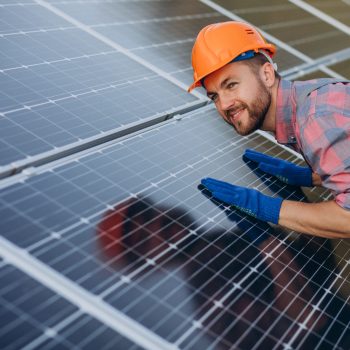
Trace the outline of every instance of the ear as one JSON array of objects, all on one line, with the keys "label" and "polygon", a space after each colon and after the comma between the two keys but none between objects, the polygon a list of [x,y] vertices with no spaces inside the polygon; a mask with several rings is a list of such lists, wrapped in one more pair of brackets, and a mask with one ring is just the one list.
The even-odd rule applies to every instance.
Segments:
[{"label": "ear", "polygon": [[260,73],[260,77],[263,83],[264,83],[266,87],[270,88],[274,85],[275,81],[275,73],[274,68],[272,64],[268,62],[266,62],[261,66]]}]

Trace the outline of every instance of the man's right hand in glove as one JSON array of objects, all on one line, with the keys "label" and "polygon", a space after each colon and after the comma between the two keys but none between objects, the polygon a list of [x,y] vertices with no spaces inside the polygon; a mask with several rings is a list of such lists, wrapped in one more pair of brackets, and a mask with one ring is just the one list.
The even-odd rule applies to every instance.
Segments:
[{"label": "man's right hand in glove", "polygon": [[304,167],[298,166],[290,162],[280,159],[269,156],[253,150],[247,149],[244,154],[244,157],[254,162],[258,163],[258,168],[268,174],[275,176],[280,180],[290,185],[299,186],[311,187],[314,185],[313,182],[312,170],[308,167]]}]

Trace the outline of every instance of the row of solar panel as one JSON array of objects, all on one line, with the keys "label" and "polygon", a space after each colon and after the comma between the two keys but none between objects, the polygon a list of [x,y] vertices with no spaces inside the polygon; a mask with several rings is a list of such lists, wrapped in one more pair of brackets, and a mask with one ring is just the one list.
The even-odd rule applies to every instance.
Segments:
[{"label": "row of solar panel", "polygon": [[[39,156],[90,138],[102,138],[106,132],[160,113],[166,114],[170,110],[198,100],[174,84],[174,81],[185,87],[191,81],[191,70],[189,66],[189,54],[195,35],[201,27],[213,21],[222,21],[228,19],[204,4],[194,1],[186,2],[186,6],[167,2],[160,6],[151,6],[146,2],[117,3],[106,1],[84,3],[84,11],[81,11],[81,3],[64,1],[43,7],[41,2],[30,2],[20,5],[2,5],[3,17],[0,40],[1,51],[0,70],[1,95],[0,100],[0,130],[1,134],[0,165],[3,173],[19,168],[21,164],[29,165]],[[269,12],[260,14],[258,23],[255,15],[261,10],[256,2],[250,8],[240,9],[236,3],[230,3],[245,19],[251,20],[277,38],[288,43],[280,48],[277,61],[282,71],[307,61],[316,59],[331,53],[336,57],[336,52],[348,46],[349,40],[347,35],[305,12],[294,5],[278,2],[269,7]],[[278,18],[285,15],[285,11],[299,19],[289,22],[279,22]],[[327,45],[319,45],[316,39],[323,40],[324,36],[332,38]],[[301,25],[308,30],[307,36],[294,28]],[[165,11],[172,16],[163,17]],[[299,47],[296,37],[301,39]],[[333,74],[328,71],[322,75]]]},{"label": "row of solar panel", "polygon": [[[290,298],[284,299],[285,307],[293,298],[306,309],[317,305],[342,336],[335,341],[333,333],[325,337],[318,328],[302,332],[294,344],[321,346],[348,341],[347,320],[347,303],[342,291],[348,288],[348,269],[341,274],[340,290],[324,292],[338,277],[340,269],[349,257],[348,251],[342,256],[335,255],[339,261],[335,266],[333,249],[326,241],[302,238],[297,244],[283,233],[246,218],[236,211],[227,216],[223,207],[207,199],[197,187],[201,176],[212,176],[243,185],[253,186],[266,193],[305,201],[303,194],[259,173],[252,164],[244,162],[240,156],[245,148],[253,148],[292,160],[290,154],[259,135],[244,138],[234,137],[223,121],[219,123],[213,108],[179,121],[170,121],[161,127],[114,144],[107,148],[52,167],[39,169],[36,176],[17,175],[21,181],[1,191],[1,231],[5,239],[17,246],[11,256],[4,255],[9,263],[19,264],[13,259],[22,259],[22,249],[29,254],[28,274],[35,278],[39,272],[34,262],[38,261],[49,268],[44,272],[48,280],[54,271],[67,278],[74,287],[79,286],[144,326],[151,332],[182,349],[207,347],[230,348],[234,340],[241,348],[252,348],[251,339],[261,338],[261,347],[294,340],[288,331],[282,339],[278,327],[293,329],[304,321],[302,311],[293,319],[288,311],[275,306],[273,288],[285,288]],[[92,348],[107,333],[106,349],[120,338],[107,338],[112,324],[97,325],[91,318],[95,313],[79,308],[73,297],[66,302],[61,299],[61,285],[48,282],[46,286],[27,287],[34,281],[28,278],[20,282],[7,263],[3,268],[4,279],[3,300],[15,305],[15,311],[4,309],[6,318],[10,312],[30,314],[26,317],[12,316],[1,338],[12,342],[15,333],[18,346],[29,343],[48,348],[65,344],[68,348],[77,341],[82,348]],[[272,273],[279,264],[281,274],[291,274],[305,280],[306,295],[300,295],[293,284],[285,287]],[[275,258],[271,262],[247,239],[246,230],[257,236],[266,233],[271,238],[267,252]],[[278,314],[279,322],[274,328],[263,317],[257,326],[253,322],[262,312],[268,318]],[[44,305],[36,303],[48,286],[56,292]],[[90,342],[83,337],[89,324],[98,326]],[[247,303],[253,314],[242,315],[241,303]],[[229,324],[230,331],[223,335],[220,323]],[[244,325],[249,331],[235,340]],[[229,288],[235,283],[241,285],[235,293]],[[70,339],[75,332],[79,334],[79,338]],[[24,289],[18,289],[18,283],[25,284]],[[61,312],[51,314],[56,306]]]}]

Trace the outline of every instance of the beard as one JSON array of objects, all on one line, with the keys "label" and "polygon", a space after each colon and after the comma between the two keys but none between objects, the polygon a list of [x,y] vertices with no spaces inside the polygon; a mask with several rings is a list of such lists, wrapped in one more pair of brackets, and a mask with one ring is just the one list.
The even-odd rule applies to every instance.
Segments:
[{"label": "beard", "polygon": [[237,126],[231,124],[239,135],[246,136],[261,128],[265,120],[266,115],[270,107],[271,103],[271,94],[266,87],[265,87],[260,79],[258,79],[258,89],[257,96],[254,101],[250,106],[242,101],[237,108],[237,110],[243,108],[248,112],[249,121],[244,126],[242,121],[238,121]]}]

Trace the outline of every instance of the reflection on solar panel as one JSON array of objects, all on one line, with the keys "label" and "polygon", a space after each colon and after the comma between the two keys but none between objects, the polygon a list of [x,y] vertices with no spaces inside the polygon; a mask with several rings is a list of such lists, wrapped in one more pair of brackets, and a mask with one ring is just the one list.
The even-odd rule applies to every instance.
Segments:
[{"label": "reflection on solar panel", "polygon": [[[258,1],[168,1],[164,0],[30,1],[11,2],[4,0],[0,3],[1,14],[0,35],[0,135],[0,233],[0,348],[5,349],[345,349],[350,348],[349,261],[349,243],[345,240],[329,240],[301,235],[256,221],[213,200],[199,184],[201,178],[209,176],[255,188],[269,195],[305,201],[329,199],[329,193],[320,189],[298,190],[262,173],[250,162],[240,157],[247,147],[301,164],[301,159],[258,132],[246,138],[237,136],[217,115],[202,93],[188,94],[185,90],[191,79],[190,50],[198,30],[208,23],[243,18],[257,25],[279,49],[278,63],[282,74],[292,79],[318,76],[349,77],[348,62],[350,58],[348,24],[349,4],[340,1],[308,2],[274,0],[265,6]],[[310,14],[304,4],[315,6],[317,15]],[[258,245],[261,236],[267,239]]]}]

